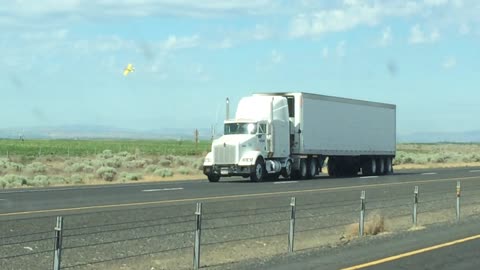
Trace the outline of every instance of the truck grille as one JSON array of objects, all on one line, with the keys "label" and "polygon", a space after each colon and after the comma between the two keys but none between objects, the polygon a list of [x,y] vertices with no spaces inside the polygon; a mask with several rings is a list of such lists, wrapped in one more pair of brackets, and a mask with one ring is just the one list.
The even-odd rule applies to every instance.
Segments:
[{"label": "truck grille", "polygon": [[236,146],[234,145],[216,145],[214,149],[214,158],[215,164],[236,164]]}]

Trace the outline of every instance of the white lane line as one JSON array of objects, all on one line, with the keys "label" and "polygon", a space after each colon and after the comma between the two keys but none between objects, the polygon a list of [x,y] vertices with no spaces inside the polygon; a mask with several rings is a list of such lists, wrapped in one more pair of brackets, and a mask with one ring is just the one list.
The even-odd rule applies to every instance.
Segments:
[{"label": "white lane line", "polygon": [[0,199],[0,201],[5,201],[7,199]]},{"label": "white lane line", "polygon": [[142,190],[142,192],[150,192],[165,191],[169,191],[182,190],[185,188],[180,187],[178,188],[171,188],[155,189],[150,189]]},{"label": "white lane line", "polygon": [[363,176],[358,178],[365,179],[370,179],[377,178],[380,176]]},{"label": "white lane line", "polygon": [[429,172],[425,173],[420,174],[422,175],[435,175],[438,173],[434,172]]},{"label": "white lane line", "polygon": [[294,183],[298,183],[298,181],[280,181],[278,182],[274,182],[274,184],[287,184]]},{"label": "white lane line", "polygon": [[470,170],[471,173],[475,173],[480,172],[480,170]]}]

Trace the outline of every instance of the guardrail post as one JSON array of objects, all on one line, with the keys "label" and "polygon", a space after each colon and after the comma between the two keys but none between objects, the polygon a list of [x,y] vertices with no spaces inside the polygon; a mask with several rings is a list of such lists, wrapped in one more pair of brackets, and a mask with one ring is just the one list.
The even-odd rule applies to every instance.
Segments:
[{"label": "guardrail post", "polygon": [[360,196],[361,202],[360,218],[359,225],[359,237],[362,237],[364,234],[365,209],[365,200],[366,196],[365,191],[362,191],[361,194],[361,198]]},{"label": "guardrail post", "polygon": [[63,218],[62,216],[58,216],[56,220],[56,225],[54,229],[55,230],[54,249],[54,262],[53,269],[56,270],[60,270],[61,268],[61,259],[62,249],[63,229]]},{"label": "guardrail post", "polygon": [[201,230],[202,210],[202,203],[198,203],[197,202],[195,215],[196,219],[195,241],[194,246],[194,253],[193,266],[194,270],[198,270],[200,267],[200,250],[201,234]]},{"label": "guardrail post", "polygon": [[457,181],[456,192],[456,222],[459,222],[460,218],[460,205],[461,189],[461,185],[460,181]]},{"label": "guardrail post", "polygon": [[288,251],[289,253],[293,253],[294,249],[295,226],[295,222],[296,204],[296,198],[292,196],[290,204],[291,208],[291,213],[289,230],[288,245]]},{"label": "guardrail post", "polygon": [[415,186],[414,191],[414,196],[413,213],[413,224],[415,228],[417,225],[417,211],[418,203],[419,187],[417,186]]}]

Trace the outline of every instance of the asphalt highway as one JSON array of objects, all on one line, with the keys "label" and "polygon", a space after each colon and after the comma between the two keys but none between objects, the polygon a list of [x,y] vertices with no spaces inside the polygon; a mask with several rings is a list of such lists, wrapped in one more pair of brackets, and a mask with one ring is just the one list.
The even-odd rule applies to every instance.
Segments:
[{"label": "asphalt highway", "polygon": [[[203,203],[202,268],[225,269],[236,266],[232,263],[253,258],[282,257],[286,250],[286,237],[288,230],[291,197],[296,197],[297,217],[297,252],[325,245],[335,246],[345,232],[345,226],[358,220],[361,191],[366,191],[367,213],[378,211],[388,220],[390,231],[402,231],[411,227],[411,212],[414,187],[419,186],[419,224],[425,226],[455,220],[456,181],[461,181],[462,215],[476,216],[480,210],[480,168],[457,168],[401,171],[392,175],[372,177],[330,178],[326,176],[320,176],[310,180],[253,183],[241,178],[226,178],[217,183],[209,183],[206,179],[182,181],[22,189],[2,190],[0,196],[0,269],[49,269],[52,261],[52,235],[56,216],[64,216],[65,249],[63,263],[70,269],[187,269],[191,267],[193,235],[196,203]],[[376,251],[371,250],[361,256],[353,252],[349,260],[342,260],[330,254],[320,262],[307,256],[304,260],[310,264],[298,264],[294,259],[281,265],[292,266],[284,269],[335,269],[357,265],[423,247],[399,242],[400,249],[386,248],[380,249],[380,244],[371,245]],[[404,263],[400,260],[372,266],[378,269],[402,268],[394,263]],[[274,261],[270,264],[251,267],[245,269],[281,269]],[[440,230],[427,239],[440,241],[456,240],[438,237],[444,230]],[[469,249],[471,243],[464,243],[457,248]],[[426,254],[410,257],[423,259]],[[463,231],[467,237],[474,231]],[[363,246],[371,240],[358,242]]]},{"label": "asphalt highway", "polygon": [[[196,180],[169,182],[147,183],[48,188],[7,190],[0,192],[0,217],[26,216],[35,214],[58,213],[68,213],[82,211],[91,211],[132,207],[170,205],[200,202],[207,202],[244,199],[253,200],[260,198],[298,196],[313,194],[333,194],[338,197],[338,192],[342,193],[361,190],[390,190],[394,188],[395,192],[409,194],[415,185],[433,185],[438,188],[458,180],[464,180],[467,186],[480,179],[480,168],[463,168],[461,169],[436,169],[399,172],[393,175],[373,177],[331,178],[323,175],[311,180],[295,181],[285,181],[254,183],[241,178],[224,178],[218,183],[210,183],[206,180]],[[329,195],[324,195],[325,201],[329,199]]]}]

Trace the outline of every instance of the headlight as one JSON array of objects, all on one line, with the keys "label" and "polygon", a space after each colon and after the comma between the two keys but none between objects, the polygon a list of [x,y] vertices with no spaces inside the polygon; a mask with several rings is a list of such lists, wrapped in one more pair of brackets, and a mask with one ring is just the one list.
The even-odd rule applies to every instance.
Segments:
[{"label": "headlight", "polygon": [[205,158],[204,163],[210,163],[212,160],[209,158]]}]

